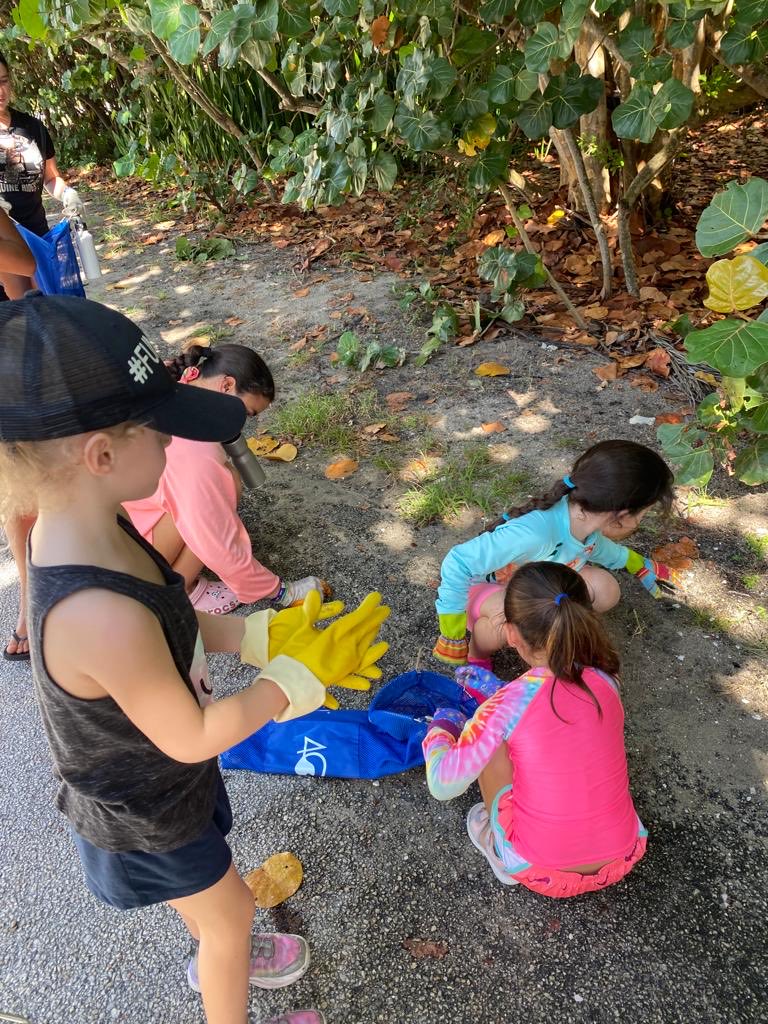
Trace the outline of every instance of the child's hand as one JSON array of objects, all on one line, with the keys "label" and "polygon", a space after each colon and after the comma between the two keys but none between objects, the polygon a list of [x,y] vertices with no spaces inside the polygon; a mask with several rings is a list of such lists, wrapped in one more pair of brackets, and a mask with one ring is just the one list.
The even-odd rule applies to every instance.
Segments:
[{"label": "child's hand", "polygon": [[355,611],[342,616],[325,629],[319,630],[316,625],[321,613],[321,596],[314,590],[307,596],[302,610],[302,620],[287,638],[278,655],[265,666],[263,675],[277,684],[288,697],[289,706],[277,720],[284,721],[307,713],[325,703],[328,707],[338,707],[338,703],[324,689],[329,686],[340,686],[364,691],[370,688],[370,680],[380,678],[381,672],[376,663],[388,649],[388,643],[374,643],[380,627],[391,611],[381,604],[379,593],[369,594]]},{"label": "child's hand", "polygon": [[473,698],[480,706],[506,684],[491,672],[479,666],[474,665],[462,666],[456,670],[456,680],[469,696]]},{"label": "child's hand", "polygon": [[433,656],[439,660],[454,667],[466,664],[468,653],[468,642],[466,637],[467,623],[466,613],[439,614],[440,635],[433,649]]},{"label": "child's hand", "polygon": [[[287,641],[297,630],[309,621],[308,613],[303,605],[286,608],[278,612],[271,609],[253,613],[245,618],[245,630],[240,648],[241,662],[262,668],[273,658],[279,654]],[[315,617],[311,620],[312,624],[341,614],[345,606],[341,600],[322,604],[319,608],[312,606]]]},{"label": "child's hand", "polygon": [[460,736],[467,719],[463,713],[453,708],[438,708],[435,712],[429,728],[440,728],[450,733],[456,740]]},{"label": "child's hand", "polygon": [[636,577],[655,599],[666,595],[673,594],[680,584],[679,573],[665,564],[644,557],[637,552],[630,550],[626,565],[627,570]]}]

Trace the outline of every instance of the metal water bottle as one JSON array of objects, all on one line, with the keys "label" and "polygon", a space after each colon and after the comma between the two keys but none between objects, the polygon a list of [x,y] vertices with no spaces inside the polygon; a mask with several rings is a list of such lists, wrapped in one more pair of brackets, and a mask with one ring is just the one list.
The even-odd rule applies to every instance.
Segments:
[{"label": "metal water bottle", "polygon": [[75,240],[84,273],[88,281],[94,281],[102,275],[93,237],[84,224],[79,222],[75,230]]},{"label": "metal water bottle", "polygon": [[255,489],[263,485],[266,480],[266,476],[256,457],[251,451],[241,434],[229,441],[221,443],[223,448],[242,478],[243,484],[249,490]]}]

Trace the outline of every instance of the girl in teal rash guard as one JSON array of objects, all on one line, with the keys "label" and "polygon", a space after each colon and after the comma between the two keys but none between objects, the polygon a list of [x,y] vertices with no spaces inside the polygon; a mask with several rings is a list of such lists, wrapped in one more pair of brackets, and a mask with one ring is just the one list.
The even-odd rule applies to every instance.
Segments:
[{"label": "girl in teal rash guard", "polygon": [[[567,565],[581,573],[587,583],[594,609],[604,613],[620,600],[620,588],[609,570],[626,569],[656,598],[673,586],[672,570],[616,542],[632,534],[649,508],[659,503],[666,511],[671,506],[673,475],[666,463],[650,448],[621,439],[597,443],[578,458],[570,474],[557,483],[546,496],[503,515],[488,531],[451,549],[442,564],[436,607],[441,631],[432,654],[450,665],[477,664],[490,669],[490,655],[505,645],[503,630],[503,585],[518,567],[531,561],[549,561]],[[471,629],[471,640],[467,642],[467,628]]]}]

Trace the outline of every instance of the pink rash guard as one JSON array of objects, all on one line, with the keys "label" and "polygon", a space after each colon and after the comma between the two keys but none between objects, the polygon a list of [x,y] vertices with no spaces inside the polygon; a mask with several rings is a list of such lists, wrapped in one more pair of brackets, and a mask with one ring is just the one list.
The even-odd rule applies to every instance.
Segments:
[{"label": "pink rash guard", "polygon": [[[513,768],[513,783],[504,820],[506,838],[522,858],[535,865],[562,868],[628,856],[637,843],[639,822],[630,794],[624,741],[624,710],[612,679],[591,668],[584,669],[584,678],[602,708],[601,717],[590,697],[574,686],[561,682],[556,683],[545,669],[535,668],[507,685],[482,704],[457,739],[439,726],[430,730],[424,742],[428,785],[434,797],[447,800],[465,791],[485,767],[499,746],[505,741]],[[554,712],[549,700],[554,688]]]},{"label": "pink rash guard", "polygon": [[254,559],[250,537],[237,513],[237,494],[234,480],[221,445],[214,442],[203,442],[174,437],[166,452],[166,467],[156,491],[151,497],[123,503],[138,532],[151,543],[153,529],[165,513],[169,514],[188,548],[232,590],[241,602],[249,603],[274,595],[280,586],[280,578]]}]

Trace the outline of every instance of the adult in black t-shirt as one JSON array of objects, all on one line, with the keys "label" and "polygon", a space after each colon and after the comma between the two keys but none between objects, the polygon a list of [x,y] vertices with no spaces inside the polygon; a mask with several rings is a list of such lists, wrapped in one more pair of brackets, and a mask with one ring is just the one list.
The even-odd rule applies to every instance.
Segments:
[{"label": "adult in black t-shirt", "polygon": [[24,227],[40,236],[47,232],[48,227],[42,200],[43,187],[56,198],[62,201],[68,214],[82,214],[83,206],[75,190],[67,186],[56,165],[54,144],[44,124],[39,119],[10,107],[12,89],[8,63],[0,52],[0,195],[11,205],[11,217]]}]

